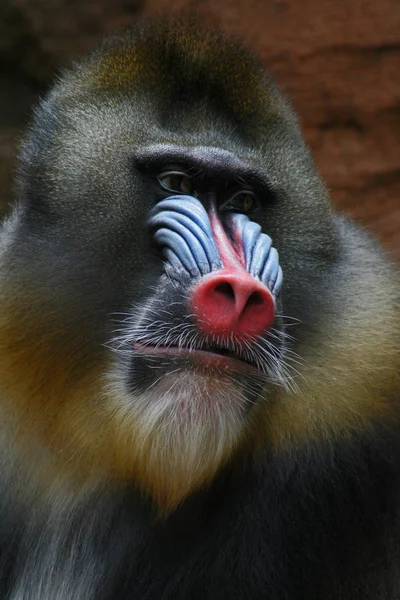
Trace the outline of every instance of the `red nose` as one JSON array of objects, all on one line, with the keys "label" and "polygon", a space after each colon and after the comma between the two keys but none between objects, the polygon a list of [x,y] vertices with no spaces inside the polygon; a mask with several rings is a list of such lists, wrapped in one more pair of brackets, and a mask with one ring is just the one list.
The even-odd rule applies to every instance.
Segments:
[{"label": "red nose", "polygon": [[205,276],[194,289],[191,302],[191,309],[197,321],[198,326],[205,334],[229,337],[233,332],[236,336],[245,335],[258,335],[271,326],[274,319],[275,310],[273,297],[269,290],[245,271],[224,269]]}]

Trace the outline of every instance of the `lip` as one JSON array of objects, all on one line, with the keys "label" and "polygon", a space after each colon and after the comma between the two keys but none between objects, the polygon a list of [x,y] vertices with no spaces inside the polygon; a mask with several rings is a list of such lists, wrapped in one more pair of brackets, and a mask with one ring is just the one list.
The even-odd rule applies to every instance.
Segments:
[{"label": "lip", "polygon": [[207,370],[217,369],[221,371],[230,372],[247,371],[259,374],[258,368],[235,357],[218,354],[208,350],[181,348],[173,346],[172,347],[147,345],[136,342],[133,346],[134,351],[143,355],[151,357],[156,356],[161,358],[184,359],[194,363],[197,366],[201,366]]}]

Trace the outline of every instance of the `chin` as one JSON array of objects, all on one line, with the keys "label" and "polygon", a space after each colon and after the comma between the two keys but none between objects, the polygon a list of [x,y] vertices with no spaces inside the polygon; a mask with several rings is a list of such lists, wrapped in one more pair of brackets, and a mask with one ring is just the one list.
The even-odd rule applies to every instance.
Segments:
[{"label": "chin", "polygon": [[244,385],[240,385],[230,372],[215,364],[210,370],[200,361],[178,363],[171,361],[168,369],[165,363],[154,370],[154,382],[143,391],[138,383],[136,392],[131,379],[122,369],[116,370],[108,379],[113,404],[112,417],[119,433],[119,448],[125,447],[124,463],[129,462],[139,486],[147,490],[167,512],[191,493],[210,482],[240,444],[244,441],[249,422],[249,414],[253,403],[245,393]]}]

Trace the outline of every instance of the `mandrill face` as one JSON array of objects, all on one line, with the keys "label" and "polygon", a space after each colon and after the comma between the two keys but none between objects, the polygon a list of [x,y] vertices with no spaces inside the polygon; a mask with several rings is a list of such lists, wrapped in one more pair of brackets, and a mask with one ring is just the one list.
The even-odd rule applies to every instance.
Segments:
[{"label": "mandrill face", "polygon": [[[205,190],[183,171],[161,172],[159,179],[160,187],[174,194],[160,200],[151,208],[148,226],[156,247],[160,247],[164,260],[163,271],[149,300],[138,316],[129,314],[121,335],[116,338],[117,350],[124,350],[129,358],[129,365],[124,368],[130,374],[129,381],[133,394],[143,391],[145,395],[143,410],[150,410],[154,419],[155,406],[147,402],[147,390],[153,388],[159,401],[160,413],[166,411],[167,420],[183,418],[182,424],[210,419],[209,427],[235,413],[244,417],[268,380],[282,378],[283,361],[278,360],[282,354],[283,331],[273,326],[282,277],[277,254],[269,237],[261,232],[261,226],[246,215],[259,209],[256,195],[248,188],[220,192],[223,197],[229,194],[223,203],[218,202],[216,191]],[[191,187],[192,196],[177,193],[182,187]],[[219,158],[227,161],[233,157],[220,151]],[[168,402],[163,401],[164,395],[170,397]],[[177,191],[166,185],[176,185]]]},{"label": "mandrill face", "polygon": [[150,150],[168,157],[160,171],[153,174],[161,197],[150,207],[147,225],[150,238],[162,261],[159,274],[153,281],[151,292],[138,310],[127,311],[125,320],[112,344],[117,353],[117,369],[111,372],[111,383],[122,428],[126,422],[135,422],[135,434],[145,449],[146,463],[153,457],[155,471],[161,468],[170,481],[177,478],[177,489],[182,489],[182,482],[198,476],[201,482],[214,474],[238,446],[243,444],[257,405],[266,403],[261,397],[269,384],[289,386],[290,378],[284,356],[285,334],[278,308],[282,277],[278,254],[257,220],[262,221],[262,178],[257,179],[251,164],[241,163],[231,152],[213,147],[183,149],[172,145]]}]

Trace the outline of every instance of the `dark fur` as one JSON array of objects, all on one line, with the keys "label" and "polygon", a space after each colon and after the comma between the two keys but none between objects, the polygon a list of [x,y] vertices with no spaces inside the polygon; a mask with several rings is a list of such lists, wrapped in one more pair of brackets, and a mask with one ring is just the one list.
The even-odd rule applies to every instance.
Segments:
[{"label": "dark fur", "polygon": [[[384,434],[378,439],[364,438],[338,448],[309,447],[306,452],[275,457],[265,456],[264,466],[252,469],[241,478],[232,478],[229,471],[221,475],[207,492],[197,494],[165,521],[156,521],[151,510],[140,501],[132,488],[118,495],[103,491],[73,511],[63,506],[55,516],[34,514],[7,528],[3,535],[3,557],[8,557],[13,566],[2,580],[2,597],[5,597],[11,580],[21,581],[26,594],[17,598],[57,598],[49,592],[37,597],[37,587],[45,574],[54,583],[53,594],[64,584],[72,591],[63,597],[107,599],[135,598],[148,599],[273,599],[396,599],[399,594],[399,545],[394,526],[398,517],[399,443]],[[9,506],[2,514],[2,528],[16,520],[15,509]]]},{"label": "dark fur", "polygon": [[[194,25],[160,24],[113,39],[63,76],[36,112],[34,123],[22,148],[19,173],[19,203],[0,240],[0,361],[11,360],[10,375],[0,370],[0,395],[3,419],[0,500],[0,597],[9,600],[395,600],[400,598],[400,546],[399,533],[400,439],[398,430],[400,297],[395,271],[369,236],[333,212],[288,105],[251,55],[231,41]],[[184,300],[184,292],[162,278],[162,265],[146,230],[147,215],[158,195],[150,174],[166,161],[162,147],[148,156],[143,147],[172,142],[190,159],[192,148],[205,147],[202,157],[204,173],[233,174],[246,163],[269,192],[260,222],[279,250],[285,281],[282,297],[282,313],[301,320],[290,332],[307,386],[312,373],[322,373],[321,384],[310,388],[310,418],[303,423],[295,411],[307,391],[294,392],[283,400],[273,385],[268,384],[264,410],[274,416],[282,401],[293,403],[293,430],[269,429],[261,433],[261,447],[238,450],[214,478],[164,516],[132,480],[123,482],[97,470],[83,482],[67,469],[80,461],[80,451],[68,453],[76,440],[45,442],[57,415],[52,413],[54,387],[37,409],[39,426],[28,411],[57,372],[61,387],[79,388],[86,374],[111,360],[110,342],[118,312],[131,313],[133,303],[145,304],[154,294],[162,309]],[[321,429],[313,430],[313,405],[337,407]],[[151,372],[137,360],[131,371],[137,387],[151,384]],[[237,157],[222,166],[207,148],[227,148]],[[359,340],[356,353],[337,334],[345,329],[344,339]],[[132,53],[139,58],[144,70],[135,71],[137,63],[120,58]],[[94,390],[87,402],[101,403]],[[349,378],[348,397],[340,385]],[[354,416],[345,412],[354,400]],[[171,319],[182,319],[180,307]],[[104,439],[98,432],[99,454]]]}]

